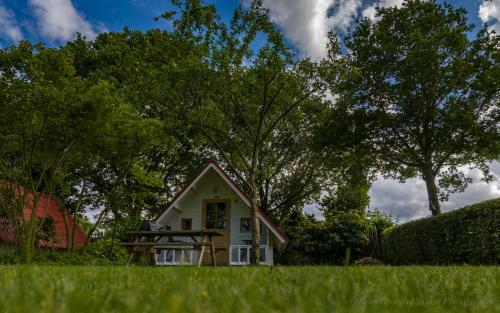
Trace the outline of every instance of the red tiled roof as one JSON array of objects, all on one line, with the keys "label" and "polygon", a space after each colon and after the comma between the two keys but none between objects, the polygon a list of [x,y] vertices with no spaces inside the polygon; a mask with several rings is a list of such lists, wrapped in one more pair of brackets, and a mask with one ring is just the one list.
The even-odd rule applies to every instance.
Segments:
[{"label": "red tiled roof", "polygon": [[[48,248],[67,249],[68,245],[66,238],[66,229],[62,212],[62,209],[59,201],[53,197],[49,199],[48,195],[42,194],[41,193],[38,207],[36,211],[36,216],[40,218],[47,216],[51,216],[54,221],[55,236],[49,238],[43,234],[40,235],[37,244],[38,247]],[[15,243],[15,239],[13,226],[9,224],[7,218],[0,218],[0,242]],[[75,234],[75,247],[77,248],[83,246],[86,242],[86,236],[78,225],[76,225]],[[71,214],[67,213],[67,218],[70,234],[71,235],[75,224]],[[28,219],[31,215],[31,208],[29,204],[27,204],[24,210],[24,217]],[[31,196],[27,202],[33,203],[33,197]]]}]

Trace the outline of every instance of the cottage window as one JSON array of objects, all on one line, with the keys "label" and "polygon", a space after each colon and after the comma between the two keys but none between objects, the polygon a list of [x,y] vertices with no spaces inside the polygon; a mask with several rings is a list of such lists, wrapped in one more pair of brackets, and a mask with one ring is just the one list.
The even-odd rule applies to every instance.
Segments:
[{"label": "cottage window", "polygon": [[192,230],[192,219],[190,218],[182,218],[181,221],[181,230]]},{"label": "cottage window", "polygon": [[208,229],[226,229],[226,202],[210,202],[206,204],[206,218],[205,227]]},{"label": "cottage window", "polygon": [[246,233],[250,232],[250,218],[241,218],[240,221],[240,233]]}]

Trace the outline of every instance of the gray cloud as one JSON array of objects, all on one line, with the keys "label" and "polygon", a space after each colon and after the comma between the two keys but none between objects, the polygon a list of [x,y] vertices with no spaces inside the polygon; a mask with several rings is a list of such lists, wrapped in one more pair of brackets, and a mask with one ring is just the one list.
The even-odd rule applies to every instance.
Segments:
[{"label": "gray cloud", "polygon": [[[413,179],[409,180],[405,183],[400,183],[395,180],[381,178],[374,183],[370,192],[371,201],[370,206],[371,209],[377,208],[384,212],[397,216],[403,221],[425,217],[430,215],[428,208],[425,184],[421,179]],[[488,183],[481,181],[482,176],[479,170],[471,170],[466,167],[461,168],[465,174],[473,178],[474,182],[462,193],[452,195],[448,201],[442,203],[442,209],[444,212],[452,210],[471,204],[485,200],[500,197],[500,162],[493,162],[490,167],[491,172],[494,180]]]},{"label": "gray cloud", "polygon": [[412,179],[402,184],[396,180],[379,178],[373,185],[370,191],[370,199],[371,197],[370,209],[378,209],[395,217],[398,217],[402,221],[426,216],[428,211],[427,202],[427,196],[425,188],[425,184],[421,181],[416,179]]}]

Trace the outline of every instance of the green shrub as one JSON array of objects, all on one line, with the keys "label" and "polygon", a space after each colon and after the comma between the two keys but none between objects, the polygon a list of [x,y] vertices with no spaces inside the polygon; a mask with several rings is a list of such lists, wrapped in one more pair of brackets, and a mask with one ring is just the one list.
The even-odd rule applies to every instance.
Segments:
[{"label": "green shrub", "polygon": [[83,250],[83,253],[94,257],[100,259],[106,259],[117,265],[121,265],[125,264],[128,255],[127,250],[123,247],[111,247],[113,243],[111,239],[105,238],[88,244]]},{"label": "green shrub", "polygon": [[354,264],[354,265],[359,266],[370,266],[379,265],[383,265],[383,263],[377,259],[376,258],[368,257],[364,257],[360,259],[355,261]]},{"label": "green shrub", "polygon": [[9,265],[16,264],[20,262],[20,258],[18,255],[11,252],[0,252],[0,264],[5,264]]},{"label": "green shrub", "polygon": [[83,254],[78,252],[72,254],[65,252],[43,251],[36,254],[33,260],[33,264],[48,265],[112,265],[111,261],[104,259],[96,258],[87,254]]},{"label": "green shrub", "polygon": [[384,263],[397,265],[408,264],[499,264],[500,256],[500,198],[467,206],[460,209],[437,216],[414,221],[395,227],[390,227],[383,232],[382,241],[382,259]]},{"label": "green shrub", "polygon": [[323,221],[319,221],[311,217],[307,217],[297,214],[291,220],[293,224],[284,225],[286,234],[289,234],[289,241],[286,248],[275,256],[276,263],[290,265],[321,264],[332,264],[341,265],[353,259],[361,257],[362,251],[368,241],[367,232],[367,224],[363,215],[356,211],[346,212],[340,211],[330,215]]},{"label": "green shrub", "polygon": [[[101,240],[87,245],[83,250],[72,253],[64,251],[41,250],[36,253],[33,260],[33,264],[46,265],[123,265],[126,263],[127,253],[125,249],[120,247],[116,247],[115,246],[110,256],[110,249],[111,241]],[[5,252],[0,254],[0,264],[17,264],[21,262],[19,256],[14,253]]]}]

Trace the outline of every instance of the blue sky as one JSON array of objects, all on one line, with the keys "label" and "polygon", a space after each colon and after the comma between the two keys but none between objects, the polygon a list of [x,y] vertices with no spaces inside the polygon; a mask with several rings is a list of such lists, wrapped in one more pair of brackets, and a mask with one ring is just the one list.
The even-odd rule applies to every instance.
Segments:
[{"label": "blue sky", "polygon": [[[0,0],[0,47],[5,47],[23,39],[44,43],[50,46],[56,46],[74,38],[77,31],[91,39],[104,31],[120,31],[125,26],[135,30],[143,30],[168,27],[167,23],[154,21],[154,18],[171,8],[168,0]],[[344,33],[355,24],[356,20],[364,16],[372,18],[376,6],[399,6],[404,0],[264,0],[264,5],[269,8],[272,20],[280,28],[288,42],[302,55],[317,59],[325,55],[326,33],[333,28],[339,34]],[[371,198],[371,208],[378,208],[406,220],[428,215],[425,186],[421,180],[414,179],[402,184],[396,181],[381,178],[374,183],[370,192]],[[443,206],[444,211],[489,198],[500,197],[500,162],[490,165],[494,180],[488,184],[482,182],[479,173],[464,167],[464,171],[476,179],[464,193],[452,196]],[[469,21],[479,26],[470,34],[472,36],[485,21],[500,34],[500,0],[487,1],[483,0],[449,0],[454,7],[461,6],[467,8]],[[239,4],[240,0],[214,1],[223,19],[230,19],[232,12]]]},{"label": "blue sky", "polygon": [[[73,38],[76,31],[82,32],[90,38],[103,31],[119,31],[126,26],[132,29],[145,30],[158,27],[165,28],[167,23],[154,21],[154,17],[171,8],[169,0],[0,0],[0,45],[6,47],[22,38],[51,45],[57,45]],[[263,2],[269,8],[275,21],[287,36],[291,44],[304,54],[319,58],[322,54],[322,39],[314,38],[331,28],[335,28],[340,33],[351,27],[357,18],[371,14],[369,10],[377,5],[382,6],[400,5],[403,0],[268,0]],[[457,0],[449,2],[456,6],[462,6],[467,9],[470,22],[480,25],[487,20],[493,24],[500,16],[500,0],[495,0],[489,5],[489,11],[483,14],[483,22],[480,18],[480,7],[484,0]],[[235,7],[239,5],[239,0],[214,1],[222,17],[229,19]]]}]

